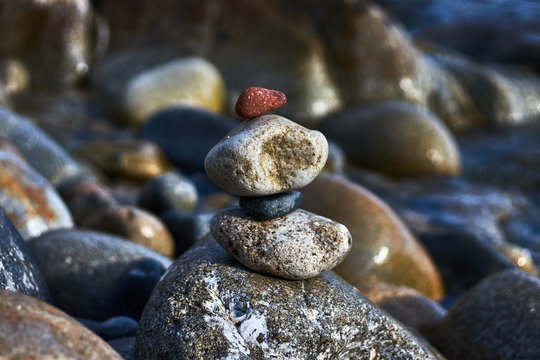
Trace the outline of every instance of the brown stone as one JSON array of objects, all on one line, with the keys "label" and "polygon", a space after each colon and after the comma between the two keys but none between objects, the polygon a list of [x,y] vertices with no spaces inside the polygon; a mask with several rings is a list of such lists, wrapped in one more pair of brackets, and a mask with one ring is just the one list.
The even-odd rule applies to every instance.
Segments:
[{"label": "brown stone", "polygon": [[287,99],[284,93],[280,91],[267,89],[260,87],[249,87],[240,94],[235,106],[235,111],[238,116],[245,119],[253,118],[277,109],[285,105]]},{"label": "brown stone", "polygon": [[444,287],[438,270],[427,252],[388,205],[362,187],[340,176],[322,172],[312,183],[301,190],[304,196],[303,208],[344,224],[352,234],[353,244],[349,255],[334,270],[352,284],[362,283],[381,282],[397,285],[404,285],[415,289],[431,298],[438,300],[444,295]]},{"label": "brown stone", "polygon": [[4,290],[0,290],[0,358],[5,359],[105,359],[118,360],[122,359],[110,346],[95,334],[61,311],[35,298],[19,293]]},{"label": "brown stone", "polygon": [[138,244],[143,245],[155,251],[167,256],[172,257],[175,252],[175,245],[172,236],[162,222],[156,217],[150,213],[139,208],[128,206],[111,207],[87,218],[80,226],[106,232],[124,237]]}]

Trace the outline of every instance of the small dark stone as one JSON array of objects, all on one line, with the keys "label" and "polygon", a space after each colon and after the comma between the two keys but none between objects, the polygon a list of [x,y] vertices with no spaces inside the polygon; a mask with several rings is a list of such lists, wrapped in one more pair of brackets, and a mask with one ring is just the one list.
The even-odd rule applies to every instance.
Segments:
[{"label": "small dark stone", "polygon": [[262,220],[269,220],[284,216],[299,208],[303,200],[303,196],[301,192],[297,191],[290,191],[288,192],[267,196],[255,197],[241,197],[239,201],[240,207],[246,212]]},{"label": "small dark stone", "polygon": [[120,279],[118,293],[116,299],[119,308],[118,313],[138,320],[155,286],[160,280],[162,276],[165,272],[165,268],[161,262],[152,258],[142,258],[129,265]]},{"label": "small dark stone", "polygon": [[125,360],[135,360],[135,343],[136,337],[126,337],[112,340],[107,343]]},{"label": "small dark stone", "polygon": [[138,322],[130,317],[122,316],[117,316],[109,319],[99,324],[95,332],[104,340],[108,341],[121,338],[130,337],[135,337],[138,326]]},{"label": "small dark stone", "polygon": [[191,180],[175,172],[167,172],[150,180],[144,184],[139,193],[138,202],[140,206],[151,211],[156,214],[159,214],[170,209],[187,210],[191,210],[197,205],[198,199],[197,189]]},{"label": "small dark stone", "polygon": [[174,239],[176,247],[176,251],[175,258],[179,256],[196,243],[196,242],[210,231],[210,221],[213,215],[212,213],[195,213],[176,210],[168,210],[160,216],[162,220],[168,228]]},{"label": "small dark stone", "polygon": [[200,109],[183,107],[185,108],[172,108],[158,112],[152,116],[139,131],[139,137],[155,142],[164,152],[174,165],[184,170],[204,170],[204,159],[209,150],[231,130],[238,124],[235,120],[226,116],[216,114]]}]

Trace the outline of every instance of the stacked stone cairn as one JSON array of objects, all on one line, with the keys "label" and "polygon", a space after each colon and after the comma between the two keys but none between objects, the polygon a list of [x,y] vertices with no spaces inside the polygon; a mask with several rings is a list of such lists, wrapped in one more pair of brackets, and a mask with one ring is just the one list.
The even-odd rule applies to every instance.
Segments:
[{"label": "stacked stone cairn", "polygon": [[301,126],[283,117],[267,113],[285,104],[286,98],[282,92],[256,87],[245,89],[238,99],[235,110],[238,116],[247,120],[236,127],[211,149],[205,159],[205,168],[210,179],[227,192],[240,197],[239,205],[216,212],[211,221],[211,233],[215,240],[241,263],[252,270],[288,279],[305,279],[317,276],[323,272],[334,267],[342,261],[351,248],[352,240],[351,235],[345,226],[329,219],[300,209],[302,195],[298,190],[313,181],[323,168],[328,156],[328,143],[322,133]]}]

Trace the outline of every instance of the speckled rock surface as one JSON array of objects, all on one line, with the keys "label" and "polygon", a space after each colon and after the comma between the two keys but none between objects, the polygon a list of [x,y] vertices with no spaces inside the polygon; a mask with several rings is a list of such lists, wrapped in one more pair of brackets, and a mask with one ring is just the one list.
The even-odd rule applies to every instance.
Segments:
[{"label": "speckled rock surface", "polygon": [[346,225],[353,237],[353,245],[349,254],[342,263],[334,270],[352,284],[378,282],[409,286],[438,301],[444,294],[444,287],[440,273],[428,253],[389,206],[364,188],[338,175],[322,173],[316,180],[301,190],[305,196],[302,208],[332,219]]},{"label": "speckled rock surface", "polygon": [[240,207],[246,212],[262,220],[269,220],[286,215],[297,209],[301,204],[303,200],[303,196],[301,192],[297,191],[289,191],[289,192],[272,195],[261,197],[241,197],[239,200]]},{"label": "speckled rock surface", "polygon": [[290,279],[304,279],[316,276],[340,263],[351,248],[352,240],[350,233],[345,226],[329,219],[301,210],[297,210],[286,216],[268,221],[261,221],[246,213],[238,207],[233,207],[219,212],[212,218],[210,226],[211,233],[218,243],[230,252],[240,262],[253,270]]},{"label": "speckled rock surface", "polygon": [[382,359],[434,359],[435,357],[408,332],[364,298],[353,288],[331,272],[305,281],[289,281],[261,275],[248,270],[239,264],[211,238],[207,237],[175,262],[153,293],[139,324],[136,346],[137,359],[314,359],[354,358],[365,359],[378,357]]},{"label": "speckled rock surface", "polygon": [[205,159],[205,168],[208,175],[215,183],[229,193],[241,196],[263,196],[300,188],[310,183],[324,167],[328,156],[328,145],[326,139],[320,132],[307,129],[285,118],[275,115],[264,115],[247,122],[243,123],[236,127],[211,149]]},{"label": "speckled rock surface", "polygon": [[135,300],[132,293],[127,297],[119,291],[122,278],[133,263],[143,258],[151,258],[161,263],[163,268],[167,268],[171,264],[171,260],[144,247],[119,238],[96,232],[77,230],[57,230],[49,232],[31,240],[28,245],[41,269],[52,295],[54,302],[57,306],[71,315],[91,319],[102,320],[119,314],[120,310]]},{"label": "speckled rock surface", "polygon": [[46,179],[32,168],[24,161],[12,153],[0,150],[0,205],[25,240],[38,235],[51,229],[64,228],[70,228],[74,226],[71,215],[66,205],[56,191]]},{"label": "speckled rock surface", "polygon": [[27,119],[5,108],[0,108],[0,127],[2,136],[11,141],[25,157],[32,167],[42,174],[46,178],[55,186],[72,177],[83,174],[82,170],[67,153],[64,149],[59,146],[52,138]]},{"label": "speckled rock surface", "polygon": [[349,160],[356,165],[372,169],[392,176],[456,175],[460,173],[460,158],[458,148],[452,135],[440,120],[426,109],[403,102],[387,102],[374,105],[351,109],[331,116],[322,123],[321,130],[328,138],[333,140],[343,148]]},{"label": "speckled rock surface", "polygon": [[538,340],[540,333],[540,279],[518,270],[507,270],[485,278],[457,301],[435,331],[433,335],[434,343],[449,360],[457,359],[536,359],[540,353],[540,344]]},{"label": "speckled rock surface", "polygon": [[81,324],[58,309],[32,297],[19,293],[4,290],[0,290],[0,339],[0,358],[7,359],[83,359],[96,360],[105,359],[118,360],[122,359],[110,346]]},{"label": "speckled rock surface", "polygon": [[280,91],[267,89],[259,87],[249,87],[241,93],[236,102],[235,109],[236,114],[241,118],[248,119],[256,117],[277,109],[284,105],[287,100],[285,94]]},{"label": "speckled rock surface", "polygon": [[32,255],[26,246],[22,238],[0,207],[0,289],[15,291],[30,295],[45,301],[51,302],[51,296],[43,276]]},{"label": "speckled rock surface", "polygon": [[161,220],[154,215],[142,209],[131,206],[117,206],[115,207],[110,207],[87,218],[81,223],[81,227],[105,232],[117,235],[153,250],[166,256],[172,257],[175,252],[175,243],[170,233]]}]

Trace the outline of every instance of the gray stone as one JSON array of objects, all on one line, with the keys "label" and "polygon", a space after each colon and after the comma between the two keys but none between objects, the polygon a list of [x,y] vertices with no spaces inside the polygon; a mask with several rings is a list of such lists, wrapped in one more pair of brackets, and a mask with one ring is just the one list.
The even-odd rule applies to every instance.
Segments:
[{"label": "gray stone", "polygon": [[328,155],[328,145],[325,137],[319,132],[305,128],[285,118],[275,115],[264,115],[241,124],[234,129],[212,148],[205,159],[205,168],[208,175],[216,184],[229,193],[241,196],[261,196],[274,194],[300,188],[308,184],[320,173],[326,162]]},{"label": "gray stone", "polygon": [[303,200],[302,193],[297,191],[289,191],[289,192],[272,195],[261,197],[241,197],[239,200],[240,207],[246,212],[262,220],[269,220],[283,216],[284,216],[299,208]]},{"label": "gray stone", "polygon": [[466,358],[471,359],[537,359],[540,353],[540,280],[519,270],[508,270],[492,275],[485,279],[458,300],[438,326],[433,335],[434,344],[449,360]]},{"label": "gray stone", "polygon": [[83,175],[83,171],[79,166],[55,141],[27,119],[5,108],[0,108],[0,133],[14,144],[30,164],[34,168],[46,178],[55,186],[59,185],[63,181],[76,176]]},{"label": "gray stone", "polygon": [[47,302],[51,302],[51,297],[44,278],[33,257],[22,238],[0,207],[0,289],[15,291],[36,297]]},{"label": "gray stone", "polygon": [[193,210],[197,204],[198,200],[198,196],[197,189],[191,180],[176,172],[167,172],[145,183],[140,189],[138,199],[138,204],[156,214],[169,210]]},{"label": "gray stone", "polygon": [[0,339],[0,358],[5,359],[80,359],[97,360],[102,359],[121,360],[120,356],[106,343],[96,335],[69,316],[56,308],[30,296],[15,292],[0,290]]},{"label": "gray stone", "polygon": [[28,245],[43,273],[51,292],[54,302],[57,306],[71,315],[91,319],[101,320],[123,313],[121,308],[134,299],[124,298],[123,294],[119,294],[120,282],[126,271],[133,263],[143,258],[151,258],[162,264],[163,268],[167,268],[171,263],[169,259],[140,245],[135,244],[117,237],[95,232],[79,230],[59,230],[49,232],[31,240]]},{"label": "gray stone", "polygon": [[183,170],[204,170],[204,159],[209,150],[224,136],[239,123],[229,117],[212,113],[201,109],[184,107],[186,108],[170,108],[155,114],[142,126],[139,132],[139,137],[153,141],[161,148],[174,165]]},{"label": "gray stone", "polygon": [[21,158],[9,152],[0,150],[0,204],[21,235],[26,240],[52,229],[73,227],[74,225],[71,215],[66,205],[50,183],[40,174],[33,169]]},{"label": "gray stone", "polygon": [[112,340],[108,342],[111,347],[117,352],[119,353],[121,357],[125,360],[136,360],[135,355],[135,345],[136,337],[127,337],[125,338],[121,338]]},{"label": "gray stone", "polygon": [[214,214],[207,212],[200,213],[198,212],[188,212],[176,210],[170,210],[161,214],[161,218],[171,233],[175,241],[176,249],[175,258],[179,256],[192,246],[205,235],[210,232],[210,221]]},{"label": "gray stone", "polygon": [[324,271],[332,268],[341,262],[351,248],[352,240],[350,233],[344,225],[318,215],[299,209],[283,217],[267,221],[261,221],[246,213],[238,207],[233,207],[218,212],[211,220],[211,233],[218,243],[230,252],[242,264],[254,270],[290,279],[305,279],[319,275]]},{"label": "gray stone", "polygon": [[435,359],[436,355],[430,351],[400,325],[363,297],[351,286],[331,272],[325,272],[322,276],[303,281],[290,281],[266,276],[250,271],[239,264],[209,236],[203,240],[174,263],[154,291],[139,324],[136,343],[136,354],[138,359],[331,359],[339,358],[354,359]]}]

